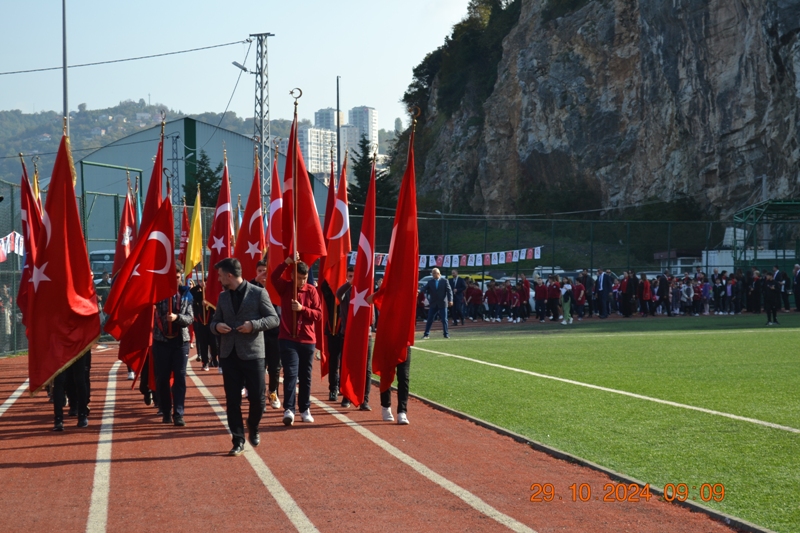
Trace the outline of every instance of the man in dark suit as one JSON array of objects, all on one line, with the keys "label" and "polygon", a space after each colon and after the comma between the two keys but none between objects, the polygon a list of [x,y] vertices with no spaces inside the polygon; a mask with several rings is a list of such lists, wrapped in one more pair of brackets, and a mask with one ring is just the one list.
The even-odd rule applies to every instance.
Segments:
[{"label": "man in dark suit", "polygon": [[458,325],[459,317],[463,326],[464,324],[463,305],[465,292],[467,288],[466,283],[463,279],[459,277],[458,272],[455,268],[452,272],[452,277],[449,282],[453,295],[453,307],[452,311],[453,313],[454,325]]},{"label": "man in dark suit", "polygon": [[600,308],[599,313],[600,318],[608,318],[608,298],[611,293],[612,285],[611,276],[606,273],[601,267],[597,272],[596,291],[598,304]]},{"label": "man in dark suit", "polygon": [[248,419],[249,439],[252,446],[260,444],[259,425],[265,405],[265,347],[262,332],[279,326],[279,319],[270,301],[267,291],[243,280],[240,262],[234,258],[226,258],[215,265],[221,285],[226,289],[220,295],[210,329],[220,335],[220,363],[223,370],[223,381],[226,398],[226,409],[229,428],[232,434],[233,447],[228,455],[239,456],[244,450],[244,430],[241,408],[241,392],[243,387],[247,388],[250,405]]},{"label": "man in dark suit", "polygon": [[793,290],[795,298],[796,310],[800,313],[800,264],[795,264],[793,274],[794,272],[793,285]]},{"label": "man in dark suit", "polygon": [[778,304],[778,309],[780,309],[782,301],[784,312],[790,311],[789,296],[789,292],[791,287],[788,276],[785,272],[779,270],[779,268],[776,264],[773,268],[773,278],[778,286],[778,290],[780,294],[780,300]]},{"label": "man in dark suit", "polygon": [[425,331],[423,339],[428,339],[431,326],[437,311],[443,324],[444,338],[449,338],[447,317],[448,307],[453,306],[453,292],[451,286],[446,280],[441,278],[441,274],[438,268],[434,268],[431,272],[433,279],[429,280],[424,290],[430,303]]},{"label": "man in dark suit", "polygon": [[665,270],[664,273],[659,276],[658,281],[658,288],[657,292],[659,300],[662,304],[662,308],[666,309],[668,316],[672,317],[672,307],[669,302],[670,282],[670,274],[669,270]]}]

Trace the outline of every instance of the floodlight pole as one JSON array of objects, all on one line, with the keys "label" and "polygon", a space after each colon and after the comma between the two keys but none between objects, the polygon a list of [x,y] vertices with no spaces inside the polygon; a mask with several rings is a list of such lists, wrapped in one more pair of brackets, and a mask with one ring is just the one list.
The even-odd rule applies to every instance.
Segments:
[{"label": "floodlight pole", "polygon": [[63,106],[65,121],[65,133],[68,137],[70,134],[69,114],[68,105],[68,91],[67,58],[67,36],[66,13],[66,0],[62,0],[62,52],[63,88]]},{"label": "floodlight pole", "polygon": [[254,122],[254,139],[257,144],[257,148],[260,164],[260,170],[262,193],[262,197],[269,198],[271,179],[271,164],[272,158],[270,132],[269,91],[267,44],[267,38],[275,35],[271,33],[250,34],[250,38],[256,38],[256,46],[255,91]]}]

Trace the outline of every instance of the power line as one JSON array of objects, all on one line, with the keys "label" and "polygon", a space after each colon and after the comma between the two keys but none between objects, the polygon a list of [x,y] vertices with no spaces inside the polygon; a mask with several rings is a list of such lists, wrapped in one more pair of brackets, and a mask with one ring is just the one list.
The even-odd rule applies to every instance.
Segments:
[{"label": "power line", "polygon": [[[190,49],[144,56],[96,62],[72,65],[69,65],[68,68],[75,68],[93,66],[148,59],[173,55],[188,53],[216,48],[230,46],[235,44],[252,43],[250,38],[245,40],[232,42]],[[39,72],[56,70],[60,70],[64,67],[54,67],[34,69],[4,72],[0,72],[0,76],[5,75],[10,75]]]}]

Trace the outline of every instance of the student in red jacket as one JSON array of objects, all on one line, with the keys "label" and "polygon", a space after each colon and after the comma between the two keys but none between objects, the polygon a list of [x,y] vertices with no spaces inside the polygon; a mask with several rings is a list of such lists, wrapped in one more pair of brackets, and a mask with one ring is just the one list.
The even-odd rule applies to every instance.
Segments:
[{"label": "student in red jacket", "polygon": [[510,306],[511,314],[509,320],[518,324],[522,319],[522,297],[523,289],[520,282],[516,287],[511,287],[510,298]]},{"label": "student in red jacket", "polygon": [[495,287],[494,280],[489,283],[488,289],[484,297],[485,300],[488,306],[488,311],[489,321],[494,321],[499,322],[500,320],[498,310],[498,293]]},{"label": "student in red jacket", "polygon": [[583,284],[579,280],[582,278],[578,277],[575,282],[572,289],[574,303],[573,306],[577,312],[578,320],[581,321],[584,315],[585,310],[586,298],[586,290]]},{"label": "student in red jacket", "polygon": [[639,285],[639,296],[642,317],[647,317],[650,306],[650,303],[652,299],[651,287],[650,283],[647,279],[646,275],[643,272],[641,275],[641,282]]},{"label": "student in red jacket", "polygon": [[534,291],[534,299],[536,315],[540,323],[545,323],[546,307],[548,290],[543,279],[540,278],[535,284]]},{"label": "student in red jacket", "polygon": [[[303,422],[314,422],[310,411],[310,393],[314,355],[316,342],[315,323],[321,318],[321,304],[318,292],[315,287],[307,283],[309,268],[304,262],[297,262],[297,276],[292,272],[291,281],[283,278],[284,271],[296,261],[289,256],[285,262],[278,266],[270,277],[273,285],[280,296],[282,310],[279,337],[282,365],[284,373],[284,411],[283,423],[288,426],[294,425],[296,399]],[[300,386],[298,399],[294,390],[299,379]],[[297,300],[293,299],[295,286],[297,287]],[[296,317],[296,331],[294,325],[294,317]]]},{"label": "student in red jacket", "polygon": [[554,276],[549,276],[549,283],[547,291],[548,305],[549,310],[552,314],[551,321],[557,322],[561,319],[560,314],[560,308],[559,304],[561,297],[560,285]]}]

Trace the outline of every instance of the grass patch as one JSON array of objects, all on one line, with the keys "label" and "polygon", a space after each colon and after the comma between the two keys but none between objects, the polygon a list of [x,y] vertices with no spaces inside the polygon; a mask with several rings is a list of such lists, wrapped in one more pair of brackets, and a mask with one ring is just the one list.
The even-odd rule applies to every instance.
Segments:
[{"label": "grass patch", "polygon": [[[563,383],[415,350],[411,382],[412,391],[428,398],[652,484],[685,483],[699,487],[703,483],[724,483],[726,492],[725,500],[705,504],[777,531],[796,531],[800,520],[800,434]],[[509,326],[469,331],[456,328],[450,341],[434,340],[418,343],[420,347],[775,423],[800,429],[800,371],[796,347],[800,335],[798,314],[781,315],[782,328],[764,328],[764,316],[711,317],[638,320],[588,321],[577,327]]]}]

